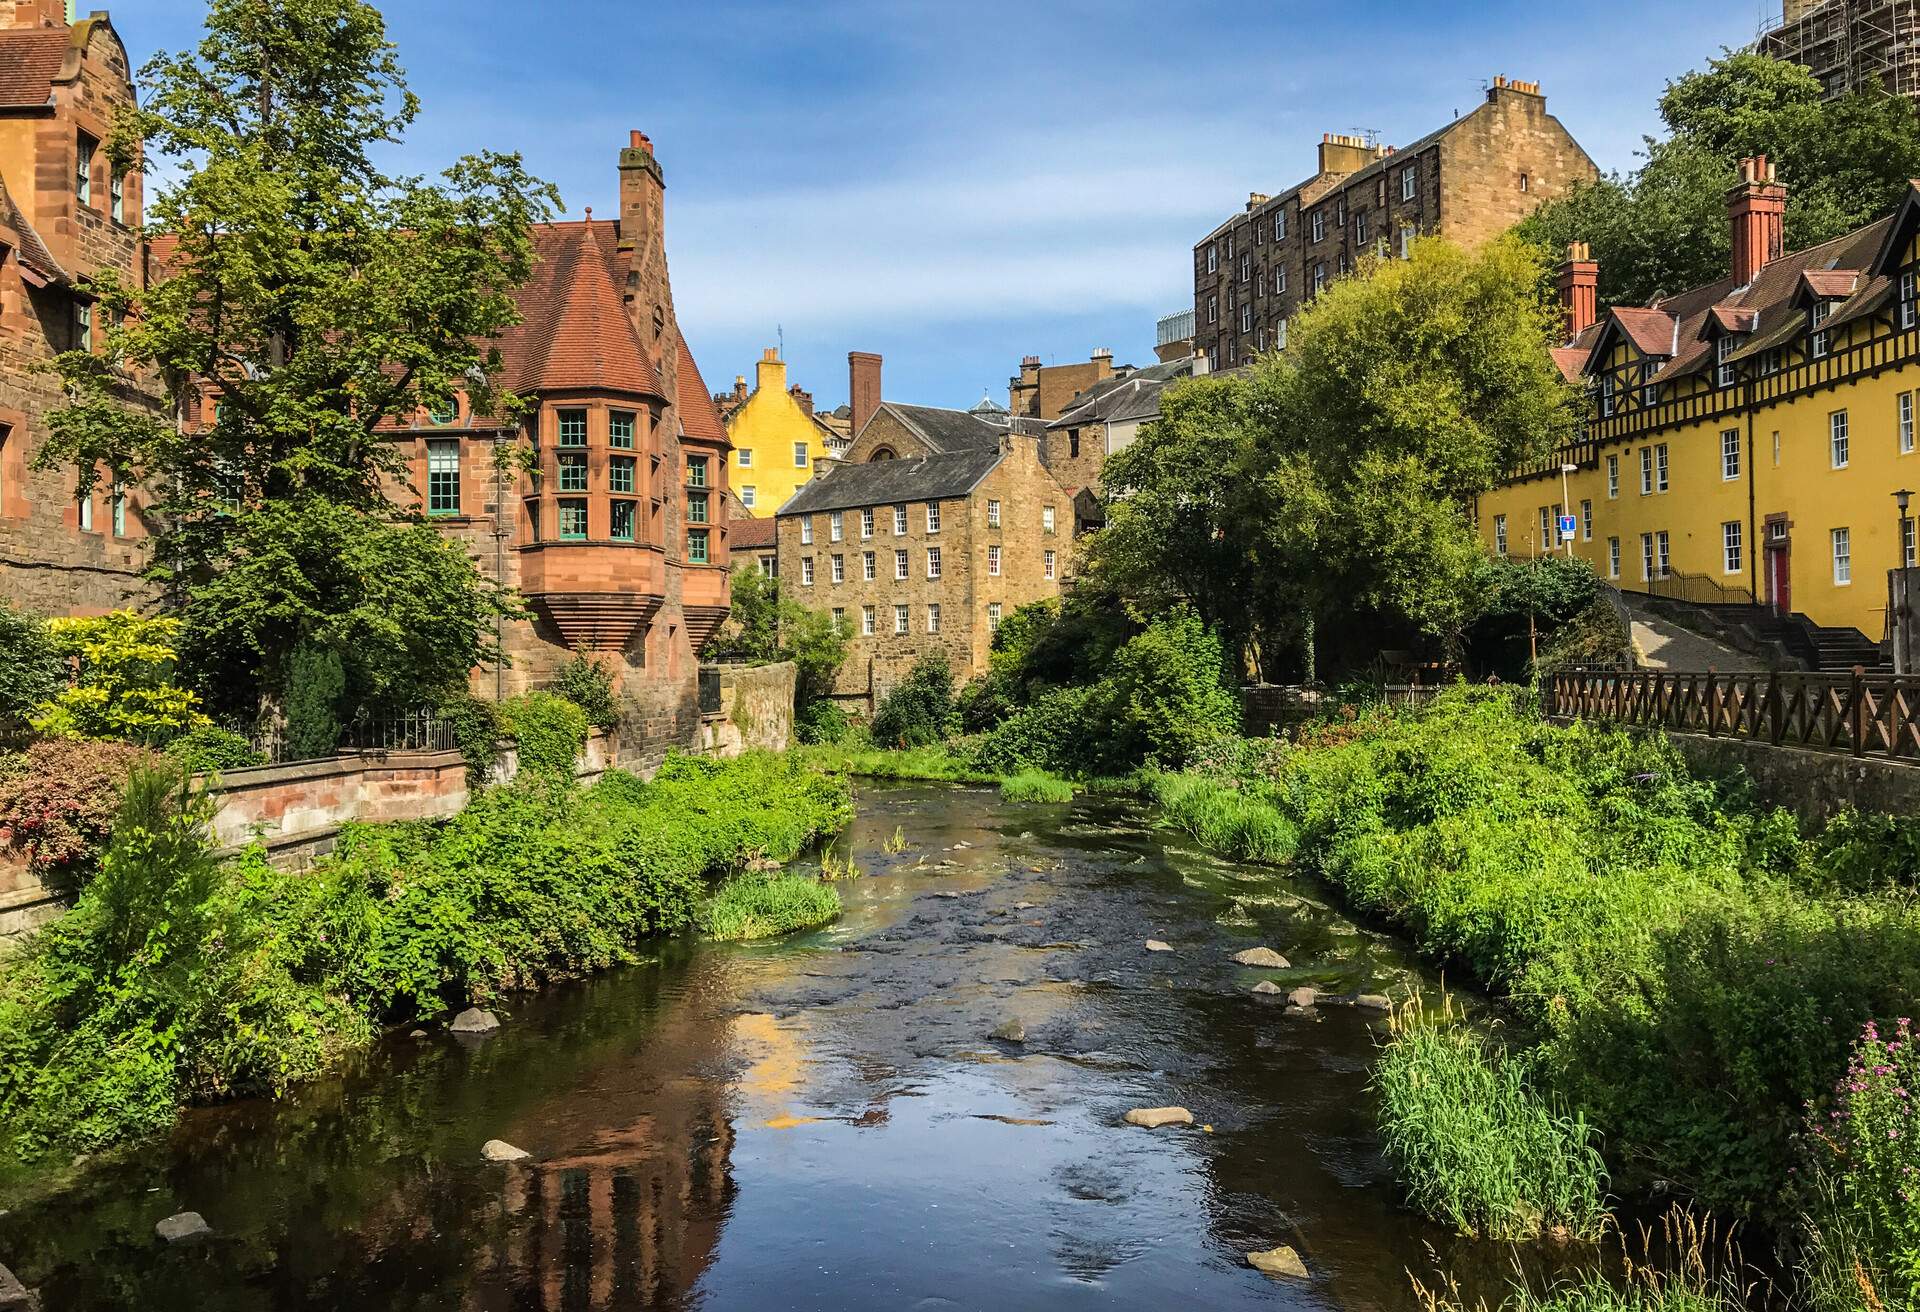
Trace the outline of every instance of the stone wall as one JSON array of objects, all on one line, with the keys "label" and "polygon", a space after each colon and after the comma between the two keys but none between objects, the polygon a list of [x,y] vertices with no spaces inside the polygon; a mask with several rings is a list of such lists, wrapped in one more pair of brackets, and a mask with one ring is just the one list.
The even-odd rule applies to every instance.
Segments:
[{"label": "stone wall", "polygon": [[1765,742],[1669,732],[1669,737],[1698,774],[1718,777],[1743,769],[1753,779],[1761,800],[1790,810],[1804,822],[1820,822],[1848,805],[1863,811],[1909,814],[1920,809],[1920,765],[1788,747],[1775,747]]},{"label": "stone wall", "polygon": [[704,718],[702,749],[708,754],[723,757],[736,756],[747,750],[783,751],[792,744],[793,714],[797,666],[790,661],[760,666],[725,666],[720,669],[721,714]]}]

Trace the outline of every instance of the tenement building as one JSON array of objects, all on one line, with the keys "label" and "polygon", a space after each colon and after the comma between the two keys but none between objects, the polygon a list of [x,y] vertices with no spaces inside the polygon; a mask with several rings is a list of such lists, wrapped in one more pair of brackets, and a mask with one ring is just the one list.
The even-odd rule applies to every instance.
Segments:
[{"label": "tenement building", "polygon": [[1367,257],[1405,257],[1415,236],[1439,235],[1470,246],[1504,231],[1541,204],[1598,175],[1592,160],[1547,108],[1539,84],[1494,78],[1482,105],[1401,150],[1334,133],[1323,137],[1314,176],[1276,195],[1252,193],[1243,212],[1228,219],[1194,247],[1194,341],[1214,369],[1250,363],[1255,352],[1285,347],[1288,321],[1312,296]]},{"label": "tenement building", "polygon": [[[1920,394],[1920,183],[1910,189],[1898,211],[1847,235],[1798,252],[1782,251],[1786,190],[1764,158],[1742,161],[1742,180],[1728,195],[1734,254],[1726,277],[1643,306],[1595,307],[1598,268],[1577,245],[1559,276],[1569,317],[1567,345],[1554,353],[1565,375],[1586,387],[1583,438],[1535,471],[1522,471],[1479,501],[1476,518],[1486,545],[1499,554],[1530,556],[1557,551],[1584,558],[1623,590],[1680,594],[1694,600],[1763,604],[1826,629],[1853,629],[1875,642],[1887,634],[1888,571],[1916,564],[1915,523],[1895,495],[1920,487],[1916,410]],[[1563,513],[1574,519],[1570,536],[1559,532]]]},{"label": "tenement building", "polygon": [[716,397],[733,448],[729,464],[732,485],[744,509],[756,516],[769,516],[811,477],[821,460],[838,459],[850,440],[828,416],[816,415],[811,394],[787,381],[787,366],[776,349],[767,348],[757,365],[755,385],[750,392],[744,375],[736,378],[734,392]]},{"label": "tenement building", "polygon": [[785,590],[809,609],[829,611],[852,637],[834,696],[869,711],[925,654],[943,653],[960,680],[985,671],[992,637],[1004,617],[1023,604],[1059,594],[1071,548],[1072,500],[1041,460],[1041,425],[1005,415],[905,405],[880,400],[879,357],[857,352],[850,359],[857,434],[843,462],[829,465],[782,507],[776,520],[778,568]]},{"label": "tenement building", "polygon": [[[63,0],[0,0],[0,596],[39,613],[98,613],[141,599],[146,529],[141,498],[103,472],[92,494],[80,496],[75,470],[35,470],[32,461],[47,435],[47,415],[64,403],[58,376],[37,370],[59,353],[87,347],[92,341],[95,311],[84,282],[109,270],[129,286],[140,286],[146,274],[144,254],[136,235],[141,216],[141,177],[133,167],[117,168],[106,152],[115,108],[134,99],[127,51],[105,12],[69,24]],[[129,404],[159,404],[156,398],[132,392]]]},{"label": "tenement building", "polygon": [[1014,416],[1049,421],[1057,419],[1075,396],[1114,375],[1113,351],[1104,348],[1093,351],[1087,361],[1043,366],[1038,355],[1023,357],[1019,374],[1009,379],[1009,409]]},{"label": "tenement building", "polygon": [[1076,534],[1104,523],[1103,501],[1108,494],[1101,481],[1107,458],[1133,444],[1144,426],[1160,417],[1160,400],[1167,387],[1180,380],[1208,372],[1205,357],[1185,357],[1141,368],[1127,367],[1073,397],[1060,416],[1047,425],[1041,447],[1042,460],[1074,500]]}]

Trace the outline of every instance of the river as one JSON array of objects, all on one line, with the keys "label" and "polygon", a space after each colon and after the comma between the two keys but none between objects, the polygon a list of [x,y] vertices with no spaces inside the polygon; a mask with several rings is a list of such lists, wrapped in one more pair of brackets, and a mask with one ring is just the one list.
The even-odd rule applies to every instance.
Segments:
[{"label": "river", "polygon": [[[838,849],[867,874],[841,886],[847,913],[831,928],[760,945],[672,944],[653,962],[511,1003],[501,1032],[481,1040],[393,1035],[335,1078],[288,1097],[193,1111],[169,1140],[82,1173],[70,1187],[0,1214],[0,1259],[41,1292],[47,1312],[276,1309],[932,1309],[1419,1308],[1409,1277],[1446,1271],[1495,1302],[1517,1267],[1556,1262],[1554,1253],[1463,1243],[1405,1211],[1376,1147],[1366,1080],[1382,1017],[1344,1006],[1288,1015],[1282,998],[1251,993],[1258,980],[1401,995],[1428,982],[1394,941],[1333,911],[1313,885],[1218,861],[1158,829],[1135,803],[1086,798],[1069,807],[1007,805],[992,790],[868,784]],[[214,1227],[208,1242],[167,1249],[152,1234],[156,1220],[191,1208]],[[1249,1268],[1246,1252],[1293,1245],[1311,1278],[1278,1282]],[[1122,1123],[1129,1107],[1187,1106],[1196,1126],[1148,1131]],[[1240,968],[1231,954],[1263,944],[1296,963],[1284,973]],[[482,1162],[490,1138],[528,1150],[524,1164]],[[1025,1028],[1024,1044],[991,1037],[1010,1020]]]}]

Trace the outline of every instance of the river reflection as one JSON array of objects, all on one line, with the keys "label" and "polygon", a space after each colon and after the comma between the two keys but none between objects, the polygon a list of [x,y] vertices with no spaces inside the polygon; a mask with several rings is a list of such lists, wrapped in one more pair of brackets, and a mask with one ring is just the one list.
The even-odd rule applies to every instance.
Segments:
[{"label": "river reflection", "polygon": [[[1121,802],[1010,808],[990,792],[913,787],[863,788],[858,822],[839,844],[869,876],[843,886],[848,914],[832,929],[764,946],[667,945],[659,961],[520,1002],[499,1035],[464,1047],[443,1036],[391,1039],[337,1079],[288,1099],[195,1112],[169,1141],[0,1215],[0,1259],[42,1292],[47,1309],[768,1309],[1320,1307],[1414,1309],[1407,1273],[1446,1268],[1496,1299],[1516,1260],[1552,1264],[1557,1255],[1456,1243],[1401,1209],[1376,1151],[1365,1083],[1378,1019],[1345,1007],[1297,1017],[1248,990],[1262,975],[1231,963],[1234,950],[1266,942],[1297,963],[1275,979],[1337,990],[1403,991],[1421,983],[1395,945],[1320,904],[1313,890],[1185,851]],[[1278,1285],[1246,1267],[1244,1252],[1282,1243],[1303,1253],[1314,1279]],[[151,1237],[156,1219],[191,1207],[217,1232],[200,1248],[164,1250]],[[1119,1123],[1127,1107],[1172,1103],[1192,1108],[1197,1126],[1148,1133]],[[529,1151],[527,1163],[484,1164],[480,1144],[498,1137]],[[895,857],[881,851],[897,825],[910,845]],[[1025,1042],[992,1037],[1015,1021]]]}]

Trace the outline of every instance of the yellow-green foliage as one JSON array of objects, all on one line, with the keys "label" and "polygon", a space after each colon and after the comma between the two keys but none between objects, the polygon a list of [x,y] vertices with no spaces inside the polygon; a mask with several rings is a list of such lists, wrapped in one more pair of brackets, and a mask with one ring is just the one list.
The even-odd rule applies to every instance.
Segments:
[{"label": "yellow-green foliage", "polygon": [[1270,793],[1253,781],[1220,780],[1200,774],[1148,774],[1147,791],[1170,823],[1188,832],[1209,848],[1240,861],[1277,865],[1291,859],[1297,847],[1297,829],[1281,811]]},{"label": "yellow-green foliage", "polygon": [[827,883],[797,875],[741,874],[726,880],[699,910],[698,923],[703,934],[718,940],[749,940],[765,938],[828,923],[841,913],[840,895]]},{"label": "yellow-green foliage", "polygon": [[34,711],[31,727],[46,736],[112,739],[159,745],[187,731],[209,724],[196,694],[172,683],[180,621],[163,618],[145,618],[125,609],[101,616],[58,618],[49,623],[50,634],[60,657],[72,665],[72,683]]},{"label": "yellow-green foliage", "polygon": [[1003,780],[1000,788],[1002,799],[1011,802],[1067,803],[1073,801],[1074,789],[1072,784],[1045,771],[1029,769]]},{"label": "yellow-green foliage", "polygon": [[846,742],[817,744],[796,749],[795,755],[815,769],[829,773],[889,779],[991,784],[1000,782],[1002,776],[980,770],[965,759],[938,745],[885,751],[874,747],[869,740],[862,738]]}]

